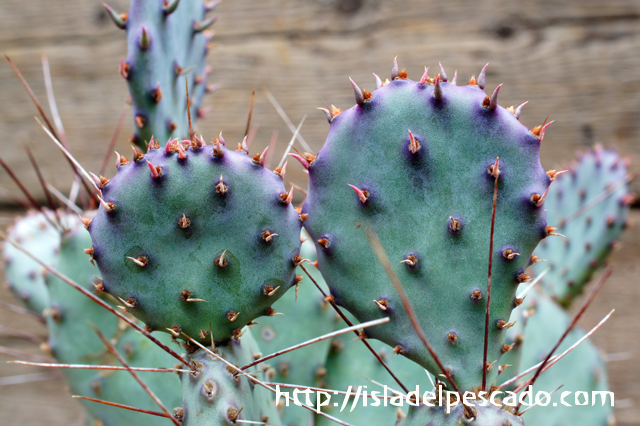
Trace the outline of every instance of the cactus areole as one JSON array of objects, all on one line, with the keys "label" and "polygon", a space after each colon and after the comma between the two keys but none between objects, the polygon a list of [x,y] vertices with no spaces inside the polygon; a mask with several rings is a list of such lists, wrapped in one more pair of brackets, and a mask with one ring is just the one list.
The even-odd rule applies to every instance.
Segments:
[{"label": "cactus areole", "polygon": [[[415,310],[429,342],[461,390],[477,389],[482,383],[487,279],[495,173],[493,166],[499,156],[499,173],[492,264],[493,279],[490,312],[487,365],[499,360],[518,283],[529,279],[524,273],[535,246],[553,230],[546,226],[543,206],[539,199],[549,186],[550,178],[540,164],[539,147],[546,126],[529,130],[518,121],[520,110],[497,106],[498,87],[491,97],[484,93],[484,73],[464,87],[448,82],[443,72],[433,79],[426,75],[418,82],[412,81],[394,67],[391,80],[371,93],[361,89],[353,82],[357,105],[343,112],[335,108],[325,111],[330,122],[330,131],[325,145],[308,165],[309,191],[303,210],[308,216],[305,226],[318,244],[318,264],[336,301],[362,321],[389,316],[391,323],[367,331],[367,336],[379,339],[436,374],[442,373],[419,339],[395,290],[368,241],[366,230],[371,229],[376,233]],[[488,368],[488,384],[494,383],[498,368]]]},{"label": "cactus areole", "polygon": [[[116,175],[102,188],[102,204],[96,216],[88,226],[94,246],[87,252],[102,272],[104,290],[119,298],[127,310],[146,323],[149,329],[167,331],[177,337],[188,336],[208,343],[212,337],[217,343],[241,335],[243,327],[260,315],[274,315],[271,305],[295,283],[295,268],[299,252],[301,221],[285,190],[282,177],[252,159],[243,151],[230,151],[217,141],[215,145],[188,147],[189,141],[174,141],[164,149],[152,149],[145,155],[139,154],[134,162],[121,162]],[[279,292],[266,291],[282,286]]]}]

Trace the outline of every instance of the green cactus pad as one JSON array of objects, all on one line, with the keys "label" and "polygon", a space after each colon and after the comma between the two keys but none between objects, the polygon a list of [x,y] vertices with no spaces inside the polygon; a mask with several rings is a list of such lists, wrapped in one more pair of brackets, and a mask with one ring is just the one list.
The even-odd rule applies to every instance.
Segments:
[{"label": "green cactus pad", "polygon": [[[3,251],[6,281],[10,289],[23,304],[30,310],[38,314],[42,314],[43,310],[49,307],[49,295],[43,277],[43,269],[41,265],[9,243],[5,243]],[[29,211],[27,215],[16,220],[8,232],[8,237],[35,255],[46,264],[50,265],[56,262],[60,246],[60,231],[53,226],[45,217],[43,213]],[[51,213],[51,220],[56,221],[55,214]]]},{"label": "green cactus pad", "polygon": [[[174,367],[175,359],[102,307],[57,277],[49,273],[46,279],[51,298],[51,305],[47,319],[49,334],[48,344],[51,352],[58,362],[68,364],[119,365],[118,360],[109,353],[91,326],[96,326],[109,341],[116,342],[115,347],[131,367],[146,367],[169,368]],[[127,371],[61,369],[73,394],[100,399],[159,412],[159,408]],[[63,236],[59,258],[55,265],[57,270],[88,290],[95,291],[94,284],[100,282],[93,276],[99,273],[97,269],[87,262],[83,250],[90,242],[90,236],[78,218],[74,218],[75,226]],[[80,401],[90,417],[101,422],[105,426],[117,426],[138,424],[153,425],[167,425],[167,419],[87,401]],[[177,375],[172,373],[138,372],[140,377],[165,405],[171,408],[180,404],[180,383]],[[166,344],[170,344],[170,337],[163,334],[157,337]],[[108,295],[98,292],[105,300],[115,307]]]},{"label": "green cactus pad", "polygon": [[[261,386],[255,384],[246,377],[238,375],[236,371],[204,350],[200,349],[189,356],[189,360],[197,367],[197,373],[181,373],[183,396],[183,403],[181,409],[183,426],[230,426],[235,424],[238,419],[256,422],[268,422],[275,425],[282,424],[275,406],[271,392]],[[247,331],[240,340],[232,340],[226,345],[216,347],[219,356],[236,366],[248,365],[261,351],[251,332]]]},{"label": "green cactus pad", "polygon": [[[542,374],[533,387],[533,396],[539,391],[550,392],[563,385],[550,399],[549,404],[545,406],[537,406],[522,415],[528,426],[559,426],[568,425],[601,426],[609,425],[613,415],[610,396],[603,406],[600,395],[592,406],[594,392],[609,392],[606,366],[597,348],[588,339]],[[504,381],[544,360],[569,325],[571,319],[561,307],[547,296],[532,291],[523,304],[512,313],[511,321],[519,321],[514,328],[516,332],[522,335],[521,349],[513,352],[520,356],[516,366],[510,367],[500,377],[500,382]],[[584,336],[586,332],[577,326],[567,337],[555,354],[562,353]],[[587,392],[588,404],[581,406],[576,406],[575,399],[578,394],[578,403],[583,403],[585,395],[577,392]],[[561,400],[563,392],[569,392],[565,398],[570,407],[562,404]],[[516,384],[522,383],[533,376],[533,372],[519,380]]]},{"label": "green cactus pad", "polygon": [[[345,307],[362,322],[388,316],[392,322],[371,330],[367,334],[399,349],[403,354],[436,374],[442,373],[417,336],[397,294],[369,243],[366,233],[367,227],[375,231],[412,303],[430,343],[463,392],[479,385],[482,380],[486,297],[494,180],[489,168],[500,158],[493,259],[493,277],[487,363],[499,361],[517,285],[527,278],[523,273],[533,249],[547,234],[544,207],[531,201],[545,192],[551,181],[540,164],[539,149],[544,127],[528,130],[518,121],[517,113],[497,106],[497,91],[490,97],[477,86],[456,86],[438,78],[416,82],[401,78],[396,72],[396,78],[369,95],[356,87],[357,105],[333,117],[327,142],[314,159],[309,156],[309,194],[302,211],[310,216],[304,225],[321,247],[318,251],[319,267],[337,303]],[[495,379],[497,370],[493,369],[488,375],[490,385]]]},{"label": "green cactus pad", "polygon": [[[332,342],[325,366],[327,374],[324,380],[326,388],[341,391],[346,391],[350,385],[354,394],[361,387],[359,400],[354,404],[355,397],[351,397],[342,411],[340,409],[344,402],[344,395],[332,395],[331,404],[325,409],[327,413],[349,423],[356,425],[392,425],[397,420],[398,408],[388,398],[386,406],[381,396],[384,392],[384,388],[368,380],[372,380],[388,387],[387,393],[389,397],[398,396],[391,390],[402,390],[386,370],[362,342],[353,340],[353,334],[347,334],[335,338]],[[400,381],[411,391],[415,391],[415,385],[419,386],[421,396],[427,390],[431,390],[433,386],[427,375],[425,369],[409,359],[395,354],[388,346],[380,342],[370,341],[372,348],[377,352]],[[378,392],[379,405],[374,406],[375,400],[369,397],[365,407],[362,394],[366,390],[369,396],[374,392]],[[327,418],[316,415],[315,426],[329,426],[334,423]],[[407,411],[406,401],[403,410]],[[341,325],[347,325],[342,320]]]},{"label": "green cactus pad", "polygon": [[[117,175],[103,188],[103,204],[88,228],[93,241],[91,253],[103,276],[106,291],[123,301],[130,312],[155,330],[169,331],[178,337],[182,333],[206,343],[211,331],[216,342],[239,336],[243,327],[259,316],[273,314],[271,307],[295,282],[296,258],[299,252],[301,222],[285,190],[282,178],[242,152],[232,151],[222,146],[209,146],[184,149],[180,143],[171,143],[163,150],[153,149],[142,158],[119,167]],[[270,294],[276,287],[282,287],[274,294]]]},{"label": "green cactus pad", "polygon": [[581,293],[595,271],[603,265],[626,226],[630,200],[627,171],[624,160],[613,150],[606,150],[598,146],[593,150],[582,154],[577,161],[569,167],[569,171],[559,176],[550,188],[545,203],[549,220],[558,224],[558,232],[564,234],[567,238],[546,240],[539,245],[534,252],[539,258],[548,261],[534,264],[533,270],[538,274],[548,267],[549,271],[542,279],[542,284],[546,292],[560,303],[567,306]]},{"label": "green cactus pad", "polygon": [[[284,316],[264,317],[251,329],[265,355],[276,352],[336,330],[344,322],[336,320],[337,315],[333,308],[324,300],[321,293],[301,269],[298,270],[300,281],[298,290],[291,290],[274,304],[273,308]],[[304,386],[324,386],[325,363],[331,342],[327,339],[285,354],[266,362],[273,367],[266,371],[268,381]],[[289,426],[294,425],[307,426],[314,414],[307,409],[290,403],[288,407],[282,406],[282,416],[283,424]],[[307,239],[302,245],[300,255],[304,258],[313,261],[317,258],[314,245],[303,231],[303,237]],[[314,267],[306,266],[308,271],[326,292],[328,289],[320,273]],[[311,396],[311,401],[315,402],[315,396]]]},{"label": "green cactus pad", "polygon": [[474,421],[470,421],[465,418],[463,406],[459,405],[452,409],[447,415],[445,407],[434,407],[434,408],[423,406],[410,408],[408,416],[397,425],[400,426],[456,426],[463,425],[468,423],[475,426],[525,426],[523,419],[493,405],[490,404],[485,407],[475,406],[476,417]]},{"label": "green cactus pad", "polygon": [[201,0],[174,0],[170,2],[159,0],[132,0],[126,19],[122,20],[111,8],[107,9],[118,25],[127,30],[128,58],[120,64],[120,73],[127,81],[133,105],[135,130],[133,142],[142,148],[154,137],[156,141],[165,142],[171,137],[189,137],[185,77],[188,81],[192,122],[201,115],[200,106],[205,93],[215,90],[215,86],[208,86],[206,81],[211,69],[206,65],[205,58],[209,50],[212,33],[206,30],[217,18],[204,16],[211,8]]}]

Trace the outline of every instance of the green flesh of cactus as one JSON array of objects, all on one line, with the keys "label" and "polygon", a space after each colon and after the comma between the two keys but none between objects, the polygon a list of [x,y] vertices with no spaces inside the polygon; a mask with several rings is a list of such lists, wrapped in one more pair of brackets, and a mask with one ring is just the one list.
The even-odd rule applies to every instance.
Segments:
[{"label": "green flesh of cactus", "polygon": [[[244,420],[256,422],[268,422],[275,425],[282,424],[274,404],[272,394],[262,386],[256,385],[247,378],[242,376],[222,361],[200,348],[189,356],[189,361],[195,365],[198,371],[196,374],[188,373],[181,373],[183,396],[183,403],[180,411],[183,426],[230,426],[236,424],[236,420]],[[249,364],[261,352],[250,330],[238,340],[231,340],[226,345],[217,347],[217,354],[232,364],[238,366]]]},{"label": "green flesh of cactus", "polygon": [[[362,394],[366,390],[370,396],[373,392],[378,392],[378,397],[384,394],[384,388],[379,385],[372,383],[369,379],[388,386],[388,396],[397,396],[391,390],[402,390],[382,365],[362,342],[353,340],[354,334],[345,334],[334,339],[325,365],[327,373],[325,379],[327,389],[346,391],[350,385],[354,394],[358,391],[358,387],[362,386],[359,399],[352,412],[351,408],[355,397],[351,397],[344,410],[340,411],[345,397],[341,395],[332,395],[330,405],[324,411],[349,423],[356,425],[392,425],[396,421],[399,407],[392,405],[388,399],[386,407],[383,400],[379,399],[379,406],[372,406],[375,400],[368,398],[365,407]],[[382,343],[371,340],[369,343],[400,381],[408,387],[410,392],[415,390],[415,385],[419,385],[420,395],[433,388],[424,368],[404,357],[394,354],[388,346]],[[315,426],[330,426],[334,422],[324,417],[316,415]],[[358,323],[349,314],[351,322]],[[407,405],[405,401],[403,405],[405,413]],[[340,325],[347,326],[341,320]],[[338,402],[338,406],[333,405]]]},{"label": "green flesh of cactus", "polygon": [[[211,332],[216,343],[239,336],[243,327],[259,316],[273,314],[271,307],[295,282],[296,258],[299,252],[301,222],[287,195],[281,177],[241,152],[231,151],[222,146],[205,146],[180,152],[177,144],[169,144],[166,150],[152,149],[144,158],[119,167],[117,175],[102,189],[104,202],[89,226],[94,248],[93,256],[102,274],[106,291],[127,303],[128,311],[155,330],[168,331],[182,338],[181,333],[204,342],[209,342]],[[215,149],[221,156],[212,155]]]},{"label": "green flesh of cactus", "polygon": [[[49,295],[42,274],[43,269],[41,265],[9,243],[5,243],[3,251],[5,266],[5,276],[8,286],[25,307],[38,314],[42,314],[43,310],[49,307]],[[24,217],[17,219],[8,232],[8,237],[35,255],[46,264],[52,265],[57,259],[60,243],[60,233],[41,213],[30,211]],[[51,218],[55,221],[55,215],[51,212]]]},{"label": "green flesh of cactus", "polygon": [[544,203],[550,222],[558,224],[558,232],[564,234],[566,238],[543,241],[534,252],[539,258],[548,261],[534,264],[533,269],[538,275],[548,267],[550,271],[543,277],[541,282],[546,292],[560,303],[567,306],[579,295],[596,270],[603,264],[625,228],[629,209],[628,176],[624,160],[614,151],[597,147],[592,151],[586,152],[569,168],[569,172],[560,175],[551,187]]},{"label": "green flesh of cactus", "polygon": [[[120,365],[118,360],[109,353],[91,326],[97,327],[115,346],[131,367],[146,367],[169,368],[174,365],[175,359],[102,307],[54,275],[48,274],[46,279],[51,298],[51,306],[47,320],[49,335],[48,341],[51,352],[58,362],[68,364]],[[154,411],[159,411],[158,407],[127,371],[61,369],[73,394],[100,399]],[[72,218],[74,223],[71,229],[63,235],[59,257],[55,265],[57,270],[88,290],[94,291],[97,269],[87,261],[83,251],[91,241],[89,235],[78,218]],[[88,401],[81,401],[89,416],[105,426],[117,426],[138,424],[155,425],[165,425],[168,420],[161,418]],[[172,373],[138,372],[139,376],[167,407],[180,405],[180,384],[177,375]],[[158,338],[166,344],[170,344],[170,337],[163,333]],[[103,293],[99,293],[113,306],[117,306]]]},{"label": "green flesh of cactus", "polygon": [[[552,366],[537,379],[533,389],[533,396],[538,391],[552,392],[563,385],[552,397],[548,406],[536,406],[522,416],[528,426],[556,426],[571,425],[602,426],[609,425],[613,415],[610,398],[602,407],[600,396],[593,406],[592,392],[609,392],[606,366],[598,350],[590,340],[586,340],[562,359]],[[547,296],[531,291],[522,305],[512,312],[511,321],[518,321],[509,334],[519,335],[520,347],[511,351],[507,355],[518,357],[517,363],[499,376],[502,383],[517,374],[543,361],[569,325],[571,319],[561,307]],[[567,337],[555,354],[561,354],[586,334],[581,328],[576,327]],[[576,406],[575,399],[578,392],[587,392],[589,402],[584,406]],[[571,407],[566,406],[561,403],[562,392],[570,392],[565,400]],[[515,383],[522,383],[534,375],[531,373]],[[584,403],[584,394],[578,398],[580,403]]]},{"label": "green flesh of cactus", "polygon": [[[273,309],[285,316],[264,317],[260,319],[258,325],[253,326],[252,331],[258,341],[264,356],[334,331],[341,323],[346,327],[344,323],[335,321],[337,315],[333,309],[323,298],[321,293],[301,269],[297,269],[301,279],[298,291],[293,290],[289,291],[273,305]],[[265,373],[269,381],[304,386],[324,386],[325,363],[331,342],[327,339],[282,355],[265,362],[271,366]],[[305,408],[296,406],[290,402],[288,407],[282,406],[282,416],[283,424],[289,426],[293,425],[306,426],[312,421],[313,413]],[[307,239],[302,245],[300,255],[304,258],[313,261],[316,257],[314,245],[303,232],[303,237]],[[304,266],[323,289],[329,292],[320,273],[312,266]],[[293,390],[289,389],[282,389],[292,395]],[[315,404],[315,394],[309,398]]]},{"label": "green flesh of cactus", "polygon": [[[451,413],[447,414],[444,407],[439,407],[431,408],[423,406],[410,408],[408,416],[397,425],[400,426],[457,426],[466,424],[467,421],[464,415],[464,411],[463,406],[459,405],[451,409]],[[477,416],[473,422],[469,423],[475,426],[525,426],[523,419],[495,406],[490,404],[485,407],[475,406]]]},{"label": "green flesh of cactus", "polygon": [[[375,231],[418,316],[428,340],[462,392],[478,386],[482,383],[485,308],[494,180],[488,169],[500,158],[493,259],[493,275],[487,364],[499,361],[506,331],[502,329],[510,316],[518,283],[528,278],[523,273],[533,249],[547,234],[544,207],[532,202],[532,197],[543,194],[551,182],[539,162],[539,147],[544,131],[539,128],[532,132],[519,123],[516,114],[496,105],[497,92],[490,98],[477,86],[459,86],[427,79],[426,84],[398,78],[374,92],[369,100],[360,97],[359,104],[333,117],[327,142],[309,166],[309,193],[302,212],[310,214],[304,225],[320,246],[318,250],[319,267],[337,303],[345,307],[362,322],[388,316],[391,323],[369,329],[367,334],[386,343],[435,374],[441,371],[418,338],[396,292],[368,241],[367,228]],[[488,385],[496,379],[497,368],[488,373]],[[384,311],[374,300],[387,305]]]},{"label": "green flesh of cactus", "polygon": [[187,110],[185,77],[188,82],[192,122],[201,114],[200,107],[204,93],[215,90],[215,86],[208,86],[206,81],[210,70],[205,61],[212,35],[207,29],[217,18],[206,18],[206,14],[214,5],[204,5],[203,0],[174,0],[167,2],[160,0],[133,0],[125,20],[110,8],[106,8],[118,26],[127,30],[128,58],[120,64],[120,73],[127,81],[133,105],[135,130],[133,142],[144,149],[152,137],[163,143],[172,137],[189,137],[189,126]]}]

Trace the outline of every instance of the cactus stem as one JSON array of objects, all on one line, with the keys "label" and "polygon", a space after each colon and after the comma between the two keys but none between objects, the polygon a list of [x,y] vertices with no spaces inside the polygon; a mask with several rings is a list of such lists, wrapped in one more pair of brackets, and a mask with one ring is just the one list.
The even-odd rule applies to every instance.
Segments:
[{"label": "cactus stem", "polygon": [[429,71],[429,67],[425,67],[425,70],[419,82],[420,85],[424,85],[429,79],[429,74],[428,76]]},{"label": "cactus stem", "polygon": [[222,254],[218,257],[215,259],[214,263],[220,268],[224,268],[226,267],[228,263],[226,258],[225,255],[227,250],[224,250]]},{"label": "cactus stem", "polygon": [[179,4],[180,0],[166,0],[168,1],[164,1],[163,8],[164,14],[167,16],[173,13],[177,8]]},{"label": "cactus stem", "polygon": [[[76,399],[80,399],[94,402],[106,405],[120,408],[132,411],[137,412],[154,415],[154,416],[170,418],[167,414],[160,412],[153,411],[139,408],[126,405],[94,398],[76,395],[72,395],[71,397]],[[140,371],[139,369],[131,368],[132,371]],[[126,370],[126,367],[121,369]]]},{"label": "cactus stem", "polygon": [[156,179],[160,177],[162,174],[162,168],[159,166],[155,166],[148,160],[146,160],[151,173],[152,178]]},{"label": "cactus stem", "polygon": [[122,14],[117,13],[114,9],[107,4],[103,2],[103,6],[106,10],[109,16],[118,28],[122,29],[126,29],[127,19],[128,19],[128,15],[124,13]]},{"label": "cactus stem", "polygon": [[489,64],[487,63],[482,69],[479,75],[477,80],[477,84],[479,88],[484,90],[486,83],[486,70]]},{"label": "cactus stem", "polygon": [[441,63],[439,63],[440,73],[441,79],[443,82],[447,82],[448,80],[447,76],[443,67]]},{"label": "cactus stem", "polygon": [[[494,178],[494,186],[492,208],[489,254],[488,271],[487,299],[485,318],[484,346],[483,355],[483,364],[486,368],[487,362],[489,339],[489,329],[490,307],[492,275],[493,250],[495,230],[495,223],[498,189],[498,179],[500,174],[499,163],[499,157],[497,157],[496,161],[492,167],[491,174]],[[482,390],[486,390],[486,383],[487,369],[483,367],[482,384]],[[482,71],[486,70],[486,66]]]},{"label": "cactus stem", "polygon": [[359,199],[363,204],[366,203],[370,196],[370,192],[365,189],[366,190],[362,190],[353,185],[349,184],[348,184],[356,193]]},{"label": "cactus stem", "polygon": [[443,99],[443,94],[442,89],[440,83],[440,75],[437,75],[435,79],[435,84],[433,94],[433,98],[439,101]]},{"label": "cactus stem", "polygon": [[194,23],[193,28],[194,34],[196,34],[202,32],[207,29],[212,25],[218,20],[218,16],[214,16],[210,18],[208,18],[200,22]]}]

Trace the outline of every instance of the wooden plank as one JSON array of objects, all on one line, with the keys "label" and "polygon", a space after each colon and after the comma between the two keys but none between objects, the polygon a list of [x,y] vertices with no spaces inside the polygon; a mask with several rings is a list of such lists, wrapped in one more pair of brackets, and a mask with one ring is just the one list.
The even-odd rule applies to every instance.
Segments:
[{"label": "wooden plank", "polygon": [[[205,103],[214,107],[211,117],[197,125],[208,140],[222,129],[228,141],[238,141],[242,137],[252,88],[258,89],[253,125],[260,125],[254,150],[266,146],[274,128],[280,132],[281,151],[291,135],[262,93],[268,87],[296,123],[305,114],[309,115],[301,133],[318,151],[329,129],[322,115],[314,109],[327,101],[346,109],[354,104],[347,76],[369,88],[373,87],[372,71],[387,77],[394,55],[416,80],[426,64],[434,69],[441,60],[451,74],[456,67],[463,81],[490,61],[487,91],[504,82],[500,103],[505,106],[530,100],[521,119],[529,128],[541,123],[549,113],[554,122],[542,146],[542,164],[549,169],[572,159],[574,149],[588,147],[596,141],[617,145],[624,154],[638,153],[640,102],[640,57],[632,53],[640,49],[640,4],[629,0],[591,1],[492,2],[492,8],[481,2],[433,2],[327,1],[305,2],[289,0],[248,1],[242,0],[220,4],[216,39],[220,45],[211,55],[212,79],[224,87]],[[75,0],[66,2],[50,1],[31,9],[16,0],[5,0],[0,7],[0,39],[44,102],[40,54],[49,55],[59,107],[75,154],[90,170],[97,171],[127,93],[125,85],[116,72],[118,59],[127,55],[123,32],[97,18],[101,4]],[[18,170],[30,188],[38,185],[20,145],[26,141],[32,146],[38,159],[64,190],[70,183],[67,165],[32,120],[35,110],[6,63],[0,66],[0,129],[4,136],[2,157]],[[128,155],[128,138],[132,127],[129,119],[116,149]],[[304,186],[305,177],[298,166],[290,168],[291,179]],[[14,188],[5,173],[0,174],[0,185]],[[126,10],[126,0],[112,2],[120,10]]]}]

